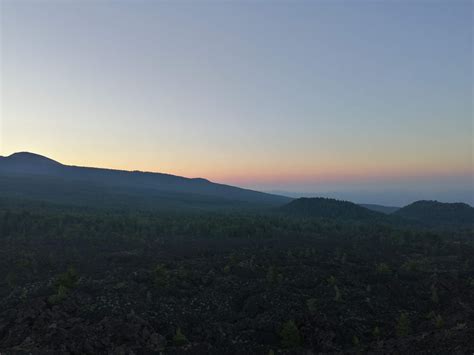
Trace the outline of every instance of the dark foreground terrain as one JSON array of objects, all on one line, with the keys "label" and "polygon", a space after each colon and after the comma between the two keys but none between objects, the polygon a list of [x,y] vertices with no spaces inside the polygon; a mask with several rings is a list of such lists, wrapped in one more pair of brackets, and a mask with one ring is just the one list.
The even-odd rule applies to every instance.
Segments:
[{"label": "dark foreground terrain", "polygon": [[33,352],[138,354],[162,351],[166,353],[258,354],[295,353],[473,353],[474,347],[474,245],[472,228],[444,229],[405,228],[373,222],[349,222],[266,213],[189,213],[129,212],[68,208],[36,203],[15,205],[5,201],[0,206],[0,351],[4,354]]}]

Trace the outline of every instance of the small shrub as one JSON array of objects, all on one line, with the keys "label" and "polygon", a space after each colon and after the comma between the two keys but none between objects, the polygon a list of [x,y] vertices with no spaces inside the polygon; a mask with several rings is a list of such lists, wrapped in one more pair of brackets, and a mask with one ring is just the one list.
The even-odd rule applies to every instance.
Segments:
[{"label": "small shrub", "polygon": [[405,336],[409,334],[410,330],[410,322],[408,314],[406,312],[402,312],[399,317],[398,321],[397,322],[396,331],[398,336]]},{"label": "small shrub", "polygon": [[411,259],[407,261],[403,264],[401,268],[406,271],[411,272],[429,271],[430,264],[428,259],[423,258],[421,259]]},{"label": "small shrub", "polygon": [[191,275],[189,271],[183,266],[181,264],[177,271],[177,275],[179,279],[184,280],[185,280],[189,279],[190,275]]},{"label": "small shrub", "polygon": [[331,285],[335,285],[337,281],[335,277],[332,274],[327,280],[327,282]]},{"label": "small shrub", "polygon": [[290,320],[285,323],[284,324],[280,332],[281,342],[282,347],[287,348],[293,348],[298,347],[301,345],[302,341],[300,333],[294,321]]},{"label": "small shrub", "polygon": [[311,298],[307,300],[306,303],[308,309],[311,314],[315,314],[316,313],[318,309],[317,304],[318,303],[317,299],[313,298]]},{"label": "small shrub", "polygon": [[10,271],[6,276],[5,278],[5,282],[7,283],[10,288],[14,288],[17,284],[18,276],[14,271]]},{"label": "small shrub", "polygon": [[340,261],[341,261],[342,264],[345,264],[347,259],[347,255],[348,254],[344,253],[343,254]]},{"label": "small shrub", "polygon": [[182,333],[181,328],[178,327],[174,336],[173,337],[173,344],[177,346],[181,346],[187,344],[188,342],[188,340],[184,334]]},{"label": "small shrub", "polygon": [[69,289],[62,285],[61,284],[58,288],[57,293],[53,295],[52,295],[48,298],[48,302],[52,305],[55,305],[61,303],[67,296],[69,292]]},{"label": "small shrub", "polygon": [[355,334],[352,339],[352,342],[355,347],[359,347],[360,345],[360,341],[359,339]]},{"label": "small shrub", "polygon": [[392,271],[389,265],[383,262],[376,265],[376,273],[380,275],[389,275],[393,272]]},{"label": "small shrub", "polygon": [[48,297],[48,302],[53,305],[62,302],[67,297],[70,292],[70,290],[74,288],[77,284],[79,277],[77,271],[73,267],[69,267],[67,271],[59,275],[56,280],[55,284],[57,288],[56,293]]},{"label": "small shrub", "polygon": [[169,272],[164,265],[161,264],[156,266],[153,270],[153,274],[152,279],[153,277],[153,283],[157,286],[161,287],[165,287],[169,285]]},{"label": "small shrub", "polygon": [[434,311],[430,311],[426,316],[426,320],[427,319],[429,320],[434,318],[435,317],[435,313]]},{"label": "small shrub", "polygon": [[229,258],[229,265],[233,266],[238,264],[238,260],[237,256],[233,253],[232,253]]},{"label": "small shrub", "polygon": [[372,332],[372,335],[375,339],[379,339],[381,335],[381,333],[380,328],[377,326],[376,325]]},{"label": "small shrub", "polygon": [[341,293],[338,286],[336,285],[334,285],[334,287],[335,295],[334,300],[338,302],[341,301]]},{"label": "small shrub", "polygon": [[19,299],[22,301],[26,301],[28,294],[28,290],[26,288],[22,288],[21,294],[19,295]]},{"label": "small shrub", "polygon": [[430,290],[431,288],[431,299],[433,303],[438,304],[439,302],[439,298],[436,286],[433,284],[432,283]]},{"label": "small shrub", "polygon": [[77,272],[74,267],[70,266],[67,270],[67,271],[59,275],[57,279],[56,284],[58,288],[62,286],[68,289],[71,289],[75,287],[79,279],[79,277]]},{"label": "small shrub", "polygon": [[444,324],[444,321],[441,315],[440,314],[436,314],[433,319],[435,326],[438,329],[443,328]]},{"label": "small shrub", "polygon": [[267,272],[266,279],[267,283],[271,285],[275,285],[276,284],[281,280],[281,276],[277,271],[275,267],[271,266],[270,266]]}]

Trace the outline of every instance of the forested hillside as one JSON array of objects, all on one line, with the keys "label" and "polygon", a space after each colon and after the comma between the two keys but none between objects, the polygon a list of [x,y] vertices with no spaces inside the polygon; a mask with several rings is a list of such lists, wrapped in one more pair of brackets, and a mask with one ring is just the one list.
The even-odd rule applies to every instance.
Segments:
[{"label": "forested hillside", "polygon": [[464,203],[443,203],[436,201],[417,201],[396,211],[394,215],[402,217],[409,220],[416,220],[425,225],[436,226],[440,226],[444,225],[451,226],[461,226],[474,227],[474,208]]},{"label": "forested hillside", "polygon": [[333,218],[341,220],[363,221],[374,220],[382,220],[386,219],[384,214],[363,207],[348,201],[344,201],[328,198],[300,198],[290,202],[282,207],[281,210],[285,213],[296,216],[305,217]]}]

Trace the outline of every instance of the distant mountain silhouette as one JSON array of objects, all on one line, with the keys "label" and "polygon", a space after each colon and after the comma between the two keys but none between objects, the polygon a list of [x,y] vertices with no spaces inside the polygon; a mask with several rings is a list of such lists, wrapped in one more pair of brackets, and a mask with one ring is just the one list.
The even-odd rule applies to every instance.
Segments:
[{"label": "distant mountain silhouette", "polygon": [[415,202],[400,209],[393,213],[393,215],[420,222],[426,225],[462,225],[474,227],[474,208],[464,203],[443,203],[436,201],[427,201],[423,200]]},{"label": "distant mountain silhouette", "polygon": [[358,204],[361,206],[370,210],[383,213],[386,214],[390,214],[400,209],[400,207],[386,206],[374,204]]},{"label": "distant mountain silhouette", "polygon": [[161,206],[178,204],[182,206],[189,204],[197,206],[202,203],[207,206],[218,205],[231,205],[235,203],[275,206],[284,204],[291,200],[290,198],[250,190],[222,184],[214,183],[202,178],[187,178],[168,174],[72,166],[65,165],[43,156],[26,152],[12,154],[7,157],[0,157],[0,196],[11,196],[38,199],[66,203],[81,201],[81,204],[111,204],[127,201],[132,201],[142,205],[152,206],[156,204]]},{"label": "distant mountain silhouette", "polygon": [[26,152],[18,152],[20,153],[15,153],[7,157],[0,156],[0,172],[30,173],[35,174],[46,174],[51,171],[61,166],[61,164],[53,160],[43,156],[37,154]]},{"label": "distant mountain silhouette", "polygon": [[351,220],[365,220],[384,219],[385,215],[368,209],[351,202],[327,198],[298,198],[281,207],[281,211],[288,214],[306,217],[314,217],[329,218]]}]

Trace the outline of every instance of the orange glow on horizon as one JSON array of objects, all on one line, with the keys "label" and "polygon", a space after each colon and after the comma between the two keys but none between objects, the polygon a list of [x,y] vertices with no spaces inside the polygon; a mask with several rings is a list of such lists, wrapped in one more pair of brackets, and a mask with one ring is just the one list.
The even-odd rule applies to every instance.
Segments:
[{"label": "orange glow on horizon", "polygon": [[[159,163],[154,156],[138,155],[139,159],[125,152],[104,152],[103,156],[91,154],[51,154],[29,150],[58,161],[63,164],[80,166],[122,170],[162,173],[193,178],[204,178],[214,182],[239,186],[264,185],[306,184],[341,183],[354,183],[376,181],[401,181],[409,179],[416,180],[432,178],[448,178],[453,177],[474,178],[474,166],[466,167],[459,163],[453,162],[448,166],[441,167],[433,161],[420,164],[402,162],[378,164],[365,161],[352,161],[346,165],[339,161],[325,161],[318,163],[304,165],[300,162],[277,161],[262,163],[257,160],[251,161],[229,162],[223,163],[210,161],[189,161],[174,162],[170,160]],[[14,152],[8,152],[5,156],[12,154]]]},{"label": "orange glow on horizon", "polygon": [[189,167],[166,168],[162,169],[146,162],[136,161],[132,164],[123,164],[119,162],[106,162],[98,161],[94,163],[71,162],[59,161],[63,164],[122,170],[162,173],[193,178],[204,178],[219,183],[241,185],[257,184],[318,183],[341,183],[367,181],[392,181],[408,179],[420,179],[432,177],[474,177],[474,167],[468,168],[461,166],[440,167],[434,166],[417,167],[404,165],[376,167],[368,165],[364,167],[355,168],[351,166],[322,166],[318,168],[308,169],[302,167],[298,169],[286,169],[283,163],[281,167],[274,167],[258,169],[254,166],[247,170],[243,167],[234,167],[229,170],[227,166],[221,167],[217,166]]}]

